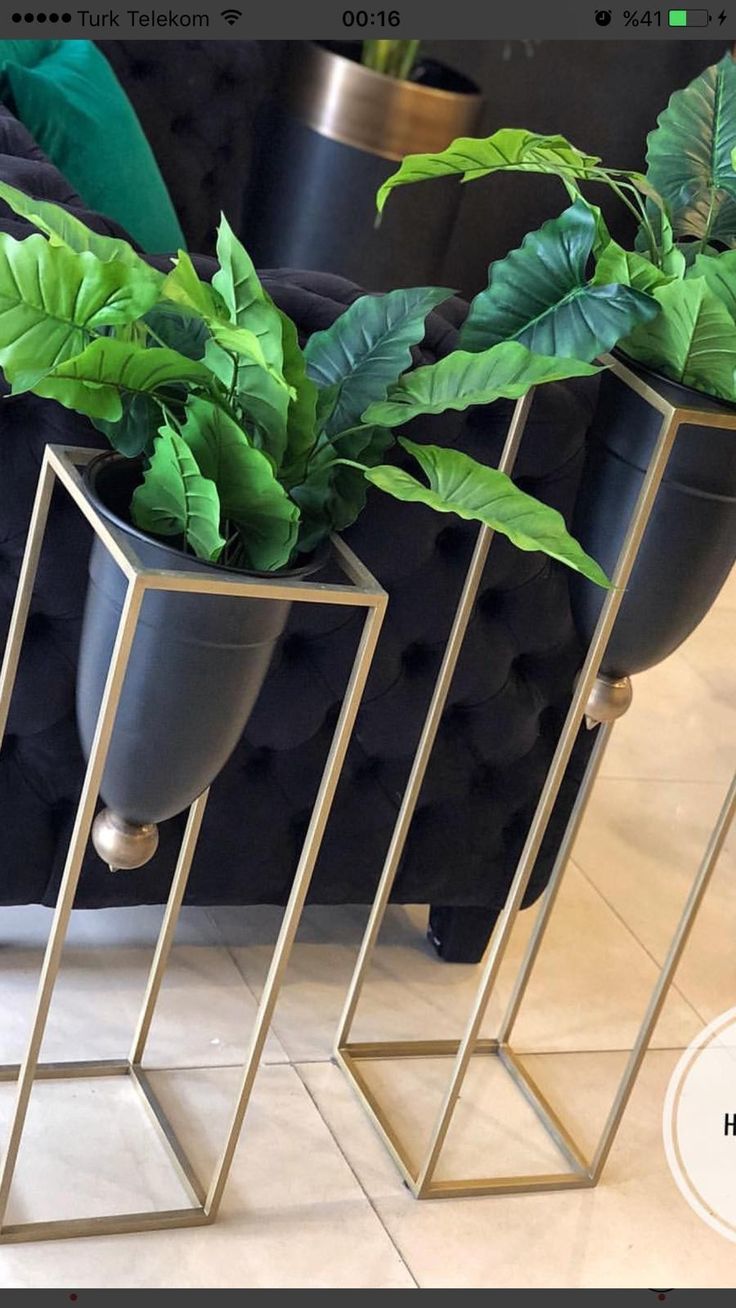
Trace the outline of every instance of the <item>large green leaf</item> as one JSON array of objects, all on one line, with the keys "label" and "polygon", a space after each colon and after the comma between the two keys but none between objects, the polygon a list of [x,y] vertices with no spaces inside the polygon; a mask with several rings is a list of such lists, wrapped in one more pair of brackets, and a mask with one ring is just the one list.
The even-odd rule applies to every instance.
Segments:
[{"label": "large green leaf", "polygon": [[421,341],[425,333],[425,320],[429,311],[453,293],[445,288],[420,287],[396,290],[380,296],[364,296],[355,301],[328,329],[316,333],[310,338],[305,351],[309,376],[323,389],[337,387],[336,402],[326,427],[327,434],[332,434],[352,427],[370,404],[384,398],[388,388],[411,364],[411,347]]},{"label": "large green leaf", "polygon": [[598,158],[581,152],[561,135],[545,136],[522,129],[502,129],[487,138],[457,138],[443,152],[409,155],[404,159],[399,169],[384,182],[377,194],[377,207],[382,212],[389,194],[395,187],[446,175],[461,175],[465,182],[498,171],[517,171],[558,175],[564,180],[573,181],[588,176],[599,162]]},{"label": "large green leaf", "polygon": [[673,94],[666,109],[659,115],[657,128],[648,136],[647,178],[670,205],[676,236],[694,236],[704,241],[719,240],[729,245],[736,245],[736,172],[733,161],[733,152],[736,145],[736,64],[727,53],[719,63],[708,68],[685,88]]},{"label": "large green leaf", "polygon": [[576,570],[597,584],[608,588],[608,578],[599,566],[568,533],[561,514],[522,491],[502,472],[479,463],[463,452],[429,445],[419,445],[402,438],[400,444],[415,457],[430,483],[426,486],[404,471],[387,465],[367,470],[365,476],[373,484],[400,501],[424,504],[439,512],[454,513],[465,519],[479,521],[508,537],[517,548],[527,551],[540,551]]},{"label": "large green leaf", "polygon": [[426,414],[439,414],[448,409],[463,410],[473,405],[490,403],[500,398],[519,398],[535,385],[568,378],[594,375],[599,370],[590,364],[569,358],[550,358],[535,354],[517,341],[504,341],[479,354],[458,350],[436,363],[405,374],[389,391],[387,400],[370,406],[364,416],[365,422],[394,427]]},{"label": "large green leaf", "polygon": [[62,245],[77,253],[90,252],[103,262],[115,260],[135,269],[147,280],[154,280],[162,287],[165,275],[148,265],[126,240],[110,237],[94,232],[70,212],[52,203],[34,198],[4,182],[0,182],[0,199],[4,200],[14,212],[30,221],[37,228],[48,236],[52,245]]},{"label": "large green leaf", "polygon": [[216,274],[211,287],[200,279],[189,255],[183,251],[179,251],[175,265],[165,281],[162,295],[184,309],[199,315],[207,326],[211,335],[228,354],[237,356],[245,366],[252,364],[271,373],[277,385],[287,389],[280,368],[268,360],[264,352],[260,337],[252,330],[228,316],[231,308],[219,293],[214,285],[220,273]]},{"label": "large green leaf", "polygon": [[15,391],[30,389],[38,379],[62,362],[80,353],[95,334],[112,325],[128,323],[146,313],[158,298],[159,284],[154,278],[141,277],[137,269],[115,260],[103,263],[90,252],[77,253],[62,246],[52,247],[43,235],[35,234],[20,242],[0,232],[0,365]]},{"label": "large green leaf", "polygon": [[728,399],[735,399],[734,374],[736,367],[736,324],[722,301],[709,286],[704,277],[692,277],[657,288],[653,293],[662,310],[654,322],[636,331],[624,343],[625,352],[641,363],[656,368],[672,378],[685,384]]},{"label": "large green leaf", "polygon": [[182,436],[193,453],[201,473],[216,485],[223,519],[236,523],[240,529],[247,565],[260,570],[272,570],[287,564],[297,539],[300,511],[277,480],[267,457],[251,445],[242,429],[227,415],[204,399],[192,396],[187,403],[186,421],[182,429]]},{"label": "large green leaf", "polygon": [[156,439],[152,456],[142,484],[135,490],[131,504],[131,513],[134,522],[141,530],[163,536],[183,536],[198,558],[208,561],[217,561],[226,543],[220,532],[220,506],[214,482],[203,476],[188,445],[170,426],[163,425]]},{"label": "large green leaf", "polygon": [[[172,389],[182,382],[208,389],[212,378],[204,365],[168,349],[158,347],[146,349],[107,337],[96,339],[78,355],[62,363],[32,387],[35,393],[57,401],[66,407],[96,419],[117,423],[123,415],[123,400],[136,395],[157,395],[163,399],[172,399]],[[115,436],[111,433],[111,444],[116,445]]]},{"label": "large green leaf", "polygon": [[384,456],[387,448],[393,444],[393,436],[384,427],[362,426],[346,431],[330,440],[323,440],[310,462],[308,478],[291,492],[303,514],[298,547],[303,551],[310,551],[333,531],[342,531],[356,520],[366,504],[367,486],[363,470],[343,465],[329,466],[336,457],[359,461],[365,466],[375,466]]},{"label": "large green leaf", "polygon": [[[614,282],[630,286],[651,296],[656,287],[666,284],[673,279],[664,270],[657,267],[641,253],[626,250],[612,239],[602,249],[597,261],[594,281],[596,285],[609,285]],[[681,267],[684,272],[684,259]]]},{"label": "large green leaf", "polygon": [[230,227],[224,215],[221,215],[217,241],[217,254],[220,267],[213,278],[213,285],[224,301],[232,323],[253,333],[257,338],[268,366],[280,375],[283,363],[282,326],[281,316],[262,286],[249,255]]},{"label": "large green leaf", "polygon": [[588,283],[586,268],[593,250],[597,228],[595,213],[581,198],[555,219],[546,222],[539,231],[526,235],[521,247],[490,266],[488,287],[474,299],[460,337],[461,347],[472,351],[483,350],[499,342],[514,339],[543,355],[591,360],[630,333],[638,323],[655,317],[658,309],[649,296],[626,285]]},{"label": "large green leaf", "polygon": [[233,390],[248,427],[252,427],[257,444],[268,454],[275,468],[280,467],[286,451],[290,390],[276,381],[272,374],[240,357],[235,358],[213,339],[206,342],[205,361],[208,368],[221,382],[227,390]]},{"label": "large green leaf", "polygon": [[287,417],[287,439],[280,472],[281,478],[288,486],[300,482],[305,473],[309,456],[314,446],[317,433],[317,405],[320,391],[307,374],[305,357],[299,345],[296,327],[287,315],[278,310],[282,326],[283,366],[285,380],[293,392],[289,405]]},{"label": "large green leaf", "polygon": [[728,250],[715,255],[698,254],[687,272],[686,277],[702,277],[712,292],[722,303],[732,318],[736,322],[736,250]]}]

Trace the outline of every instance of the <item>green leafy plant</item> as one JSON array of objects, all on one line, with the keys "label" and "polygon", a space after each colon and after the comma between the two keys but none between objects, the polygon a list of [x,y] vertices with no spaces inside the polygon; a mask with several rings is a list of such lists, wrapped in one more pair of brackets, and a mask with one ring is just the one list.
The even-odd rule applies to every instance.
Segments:
[{"label": "green leafy plant", "polygon": [[[736,63],[729,54],[683,89],[674,93],[647,140],[647,173],[607,168],[561,136],[544,136],[520,129],[503,129],[486,139],[460,138],[439,154],[410,155],[382,186],[376,199],[380,213],[395,187],[454,174],[466,182],[504,170],[556,175],[563,182],[572,203],[562,214],[525,238],[521,247],[490,266],[488,285],[474,300],[460,340],[465,350],[482,352],[500,340],[513,339],[549,356],[573,356],[590,361],[617,342],[628,357],[690,387],[736,403]],[[583,188],[601,182],[630,210],[638,224],[634,250],[626,250],[611,238],[600,210],[584,196]]]},{"label": "green leafy plant", "polygon": [[[218,267],[210,285],[200,279],[190,258],[180,251],[167,276],[149,268],[126,243],[95,235],[61,210],[0,183],[0,197],[41,230],[21,242],[0,233],[0,363],[15,395],[31,390],[89,417],[123,456],[141,459],[143,477],[131,500],[132,523],[210,562],[266,571],[282,568],[356,520],[371,485],[399,500],[488,524],[525,550],[541,550],[605,587],[607,578],[568,533],[560,514],[521,491],[502,473],[453,450],[401,440],[425,481],[383,461],[396,427],[413,418],[521,396],[533,385],[596,372],[587,360],[549,356],[519,340],[499,340],[483,351],[459,350],[434,365],[411,371],[411,350],[424,336],[426,315],[451,292],[430,286],[359,298],[328,330],[315,333],[302,351],[293,322],[277,308],[261,284],[248,255],[223,217],[217,236]],[[622,286],[623,301],[636,306],[647,297]]]},{"label": "green leafy plant", "polygon": [[409,78],[416,61],[421,42],[417,40],[367,40],[362,43],[361,61],[366,67],[390,77],[405,80]]}]

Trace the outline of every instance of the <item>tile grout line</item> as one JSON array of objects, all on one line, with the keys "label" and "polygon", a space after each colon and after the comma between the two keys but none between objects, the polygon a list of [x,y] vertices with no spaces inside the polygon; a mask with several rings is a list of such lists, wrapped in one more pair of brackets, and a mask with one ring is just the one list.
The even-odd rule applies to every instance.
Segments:
[{"label": "tile grout line", "polygon": [[[663,965],[625,919],[622,914],[595,883],[579,862],[572,857],[571,861],[591,888],[598,896],[654,965],[658,973],[662,970]],[[676,994],[700,1022],[706,1023],[707,1019],[705,1019],[693,1002],[682,992],[680,988],[673,980],[669,992]]]},{"label": "tile grout line", "polygon": [[[324,1116],[316,1099],[309,1086],[302,1075],[298,1064],[292,1063],[292,1067],[300,1081],[345,1163],[367,1201],[378,1222],[385,1233],[398,1258],[410,1277],[415,1289],[421,1289],[420,1283],[408,1263],[398,1243],[382,1218],[375,1202],[364,1186],[355,1168],[347,1156],[338,1137],[330,1124]],[[328,1060],[332,1066],[332,1060]]]}]

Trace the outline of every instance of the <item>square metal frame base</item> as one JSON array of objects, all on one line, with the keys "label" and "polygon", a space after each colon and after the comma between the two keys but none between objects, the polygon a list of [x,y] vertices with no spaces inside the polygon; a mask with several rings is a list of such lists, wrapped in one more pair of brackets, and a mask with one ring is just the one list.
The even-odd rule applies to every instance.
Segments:
[{"label": "square metal frame base", "polygon": [[569,1165],[570,1171],[557,1173],[460,1178],[451,1180],[423,1177],[413,1162],[407,1143],[383,1106],[379,1096],[362,1073],[361,1065],[377,1060],[442,1059],[455,1059],[461,1046],[461,1040],[426,1040],[348,1043],[335,1052],[335,1060],[347,1076],[364,1107],[386,1144],[414,1196],[422,1199],[464,1197],[473,1195],[512,1194],[592,1187],[595,1181],[583,1153],[525,1066],[522,1057],[507,1044],[494,1039],[480,1039],[475,1043],[474,1055],[496,1058],[526,1102],[531,1106],[546,1132]]},{"label": "square metal frame base", "polygon": [[[162,1211],[156,1210],[77,1218],[5,1223],[0,1232],[0,1244],[80,1237],[96,1234],[116,1234],[212,1224],[214,1213],[208,1214],[205,1209],[207,1190],[197,1176],[143,1068],[128,1060],[100,1059],[63,1062],[38,1063],[34,1080],[42,1081],[81,1080],[116,1077],[130,1078],[158,1133],[172,1166],[172,1172],[192,1197],[192,1206]],[[0,1084],[17,1083],[21,1072],[21,1064],[0,1064]]]}]

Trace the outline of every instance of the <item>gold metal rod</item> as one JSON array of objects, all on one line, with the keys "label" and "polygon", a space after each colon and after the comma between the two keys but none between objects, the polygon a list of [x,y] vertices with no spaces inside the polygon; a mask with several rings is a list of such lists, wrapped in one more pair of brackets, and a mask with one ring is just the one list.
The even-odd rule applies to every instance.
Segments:
[{"label": "gold metal rod", "polygon": [[735,774],[711,835],[698,872],[690,891],[677,928],[650,999],[648,1006],[607,1120],[589,1172],[593,1184],[597,1184],[607,1159],[673,978],[685,948],[736,812],[736,778]]},{"label": "gold metal rod", "polygon": [[[82,514],[90,524],[118,566],[129,581],[142,570],[142,564],[133,546],[121,533],[107,523],[99,514],[89,498],[82,478],[70,457],[70,452],[63,447],[52,446],[47,448],[48,458],[58,479],[62,483]],[[97,454],[101,451],[93,451]]]},{"label": "gold metal rod", "polygon": [[130,1065],[131,1078],[152,1121],[167,1145],[171,1155],[177,1166],[181,1181],[196,1207],[202,1208],[207,1192],[193,1168],[166,1114],[157,1097],[149,1079],[143,1069]]},{"label": "gold metal rod", "polygon": [[496,1178],[469,1178],[458,1180],[439,1180],[431,1182],[421,1194],[421,1199],[435,1199],[491,1195],[506,1195],[550,1192],[572,1189],[591,1188],[591,1182],[585,1173],[562,1173],[537,1176],[502,1177]]},{"label": "gold metal rod", "polygon": [[221,580],[205,574],[159,570],[147,570],[145,576],[147,589],[158,591],[195,593],[206,593],[211,595],[266,599],[271,591],[273,598],[293,603],[301,602],[342,605],[353,607],[372,607],[379,595],[359,591],[352,584],[287,581],[264,578],[244,581],[228,579],[225,574]]},{"label": "gold metal rod", "polygon": [[450,1081],[433,1130],[425,1162],[418,1180],[420,1197],[432,1179],[496,979],[559,792],[590,693],[612,631],[679,425],[678,411],[668,406],[663,416],[655,446],[619,555],[614,573],[612,589],[606,595],[572,700],[504,906],[497,921],[476,995]]},{"label": "gold metal rod", "polygon": [[50,464],[47,447],[44,456],[36,492],[8,634],[0,676],[0,744],[4,737],[28,617],[42,548],[54,483],[54,472]]},{"label": "gold metal rod", "polygon": [[325,766],[290,894],[260,1001],[243,1073],[242,1080],[227,1139],[211,1183],[204,1211],[212,1217],[217,1213],[234,1155],[281,984],[285,972],[327,823],[378,639],[386,606],[386,598],[376,597],[377,603],[367,610],[360,642]]},{"label": "gold metal rod", "polygon": [[561,843],[558,850],[552,872],[537,913],[534,928],[518,971],[511,996],[499,1029],[498,1038],[500,1044],[505,1045],[509,1039],[535,965],[544,937],[568,864],[603,758],[614,724],[610,722],[601,724]]},{"label": "gold metal rod", "polygon": [[396,1164],[410,1188],[415,1191],[417,1166],[416,1161],[412,1159],[411,1153],[383,1107],[380,1100],[364,1076],[359,1062],[352,1059],[343,1049],[336,1054],[336,1060],[346,1074],[363,1105],[374,1126],[382,1137]]},{"label": "gold metal rod", "polygon": [[[457,1054],[460,1044],[460,1039],[452,1039],[381,1041],[362,1043],[346,1043],[340,1047],[341,1052],[355,1061],[389,1061],[393,1059],[452,1057]],[[491,1054],[498,1054],[499,1046],[497,1040],[478,1040],[476,1051]]]},{"label": "gold metal rod", "polygon": [[208,1225],[210,1220],[201,1209],[185,1208],[180,1210],[154,1211],[86,1218],[64,1219],[5,1225],[0,1232],[0,1244],[87,1237],[92,1236],[134,1233],[145,1231],[162,1230]]},{"label": "gold metal rod", "polygon": [[517,1055],[508,1047],[499,1052],[500,1060],[522,1093],[560,1152],[575,1172],[587,1176],[587,1161],[583,1153],[548,1099]]},{"label": "gold metal rod", "polygon": [[129,1061],[135,1066],[141,1063],[174,938],[183,899],[185,892],[209,794],[209,788],[194,801],[190,808],[181,847],[148,978],[145,995],[132,1044]]},{"label": "gold metal rod", "polygon": [[140,611],[144,588],[138,579],[128,585],[90,753],[40,977],[35,1012],[27,1049],[18,1078],[16,1101],[0,1175],[0,1230],[3,1223],[48,1014],[98,795],[129,656]]},{"label": "gold metal rod", "polygon": [[[472,558],[466,576],[418,745],[367,924],[336,1036],[336,1049],[340,1048],[348,1039],[364,981],[382,924],[430,759],[483,574],[494,532],[483,524],[478,533]],[[512,471],[534,397],[533,388],[516,403],[498,468],[509,476]]]},{"label": "gold metal rod", "polygon": [[[86,1060],[62,1062],[38,1063],[34,1080],[53,1080],[82,1079],[112,1076],[128,1076],[130,1069],[127,1060]],[[0,1083],[17,1082],[21,1069],[21,1064],[0,1065]]]}]

